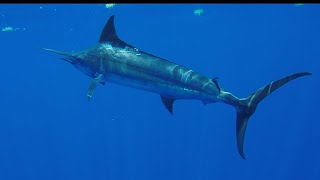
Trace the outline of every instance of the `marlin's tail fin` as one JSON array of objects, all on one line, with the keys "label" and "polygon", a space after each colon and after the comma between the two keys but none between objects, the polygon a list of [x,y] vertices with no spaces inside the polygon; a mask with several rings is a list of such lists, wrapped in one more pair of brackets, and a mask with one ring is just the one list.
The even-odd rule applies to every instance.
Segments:
[{"label": "marlin's tail fin", "polygon": [[242,158],[245,159],[244,153],[243,150],[243,146],[245,133],[248,121],[251,116],[255,111],[259,103],[266,97],[274,91],[290,81],[305,75],[311,75],[311,73],[306,72],[302,72],[300,73],[296,73],[272,82],[259,89],[255,92],[248,96],[248,97],[241,99],[237,106],[235,105],[237,112],[236,132],[237,138],[237,142],[238,150]]}]

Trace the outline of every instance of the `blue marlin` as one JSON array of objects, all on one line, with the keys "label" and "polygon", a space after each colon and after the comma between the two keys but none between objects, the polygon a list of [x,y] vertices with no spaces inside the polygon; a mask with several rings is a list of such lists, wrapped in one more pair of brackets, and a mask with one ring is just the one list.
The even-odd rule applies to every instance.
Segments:
[{"label": "blue marlin", "polygon": [[104,85],[106,82],[110,82],[159,94],[162,101],[166,109],[173,115],[173,104],[175,100],[184,99],[193,99],[202,101],[204,104],[220,102],[228,104],[235,107],[237,115],[236,128],[237,145],[240,156],[245,159],[243,148],[244,138],[248,121],[255,111],[259,103],[270,94],[288,82],[305,75],[312,75],[308,72],[300,72],[282,78],[272,82],[262,87],[248,96],[243,98],[239,98],[221,87],[216,78],[209,78],[191,69],[159,57],[147,53],[121,40],[117,35],[114,24],[114,16],[111,16],[105,25],[100,36],[99,43],[91,48],[76,52],[66,52],[43,48],[45,50],[60,54],[64,56],[62,60],[69,62],[82,72],[93,79],[87,91],[87,98],[90,100],[96,87],[100,83]]}]

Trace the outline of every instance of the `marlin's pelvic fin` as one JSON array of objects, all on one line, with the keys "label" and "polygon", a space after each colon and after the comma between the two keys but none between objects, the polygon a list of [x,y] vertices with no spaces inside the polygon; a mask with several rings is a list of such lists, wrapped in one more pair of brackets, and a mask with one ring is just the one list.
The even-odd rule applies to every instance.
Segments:
[{"label": "marlin's pelvic fin", "polygon": [[92,97],[94,91],[96,87],[99,82],[103,84],[104,86],[104,82],[102,80],[103,76],[104,75],[100,74],[95,78],[94,78],[90,85],[88,90],[87,93],[88,101],[90,101]]}]

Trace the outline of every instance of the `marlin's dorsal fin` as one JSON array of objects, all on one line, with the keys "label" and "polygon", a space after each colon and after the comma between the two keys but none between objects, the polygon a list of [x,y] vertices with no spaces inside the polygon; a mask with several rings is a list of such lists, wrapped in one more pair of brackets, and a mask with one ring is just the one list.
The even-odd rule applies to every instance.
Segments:
[{"label": "marlin's dorsal fin", "polygon": [[[108,20],[103,29],[100,36],[99,43],[103,43],[108,42],[114,45],[116,45],[122,47],[128,47],[136,49],[136,47],[125,42],[120,39],[117,34],[115,29],[114,22],[114,15],[112,15]],[[144,52],[142,53],[161,59],[167,61],[167,60],[153,55],[142,51],[139,52]]]},{"label": "marlin's dorsal fin", "polygon": [[102,31],[100,36],[99,43],[107,42],[120,43],[125,43],[121,40],[120,40],[116,32],[114,25],[114,15],[112,15],[107,22],[104,27]]},{"label": "marlin's dorsal fin", "polygon": [[214,77],[216,78],[212,78],[212,82],[215,84],[219,91],[220,93],[221,89],[221,88],[218,83],[218,77]]}]

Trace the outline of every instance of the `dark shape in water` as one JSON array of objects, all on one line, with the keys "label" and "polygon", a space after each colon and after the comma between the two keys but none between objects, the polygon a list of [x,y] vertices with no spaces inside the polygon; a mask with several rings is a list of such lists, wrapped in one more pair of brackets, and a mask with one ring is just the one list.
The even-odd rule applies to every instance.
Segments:
[{"label": "dark shape in water", "polygon": [[126,43],[119,38],[114,27],[114,16],[111,16],[105,26],[100,37],[99,43],[92,48],[77,52],[63,52],[50,49],[43,49],[45,50],[64,55],[62,59],[72,64],[81,71],[94,79],[90,85],[87,96],[90,101],[95,88],[98,83],[104,84],[106,82],[110,82],[122,85],[144,90],[159,94],[167,110],[172,114],[173,110],[172,106],[174,101],[180,99],[195,99],[203,101],[204,104],[210,103],[221,102],[229,104],[236,108],[237,114],[236,130],[238,150],[242,158],[245,159],[243,147],[245,132],[249,118],[255,111],[260,101],[277,89],[292,80],[307,75],[311,75],[311,73],[305,72],[296,73],[272,82],[261,88],[247,97],[243,98],[239,98],[221,88],[216,79],[208,78],[188,68],[158,57],[139,50],[135,47]]}]

